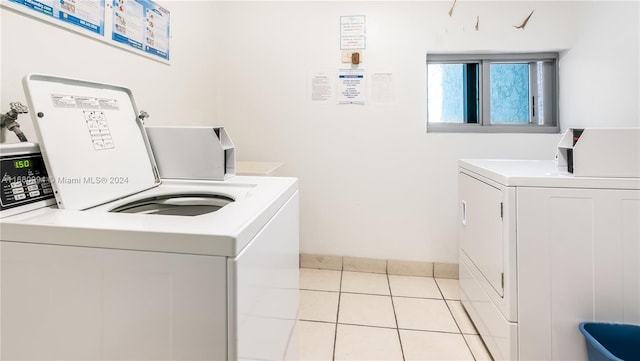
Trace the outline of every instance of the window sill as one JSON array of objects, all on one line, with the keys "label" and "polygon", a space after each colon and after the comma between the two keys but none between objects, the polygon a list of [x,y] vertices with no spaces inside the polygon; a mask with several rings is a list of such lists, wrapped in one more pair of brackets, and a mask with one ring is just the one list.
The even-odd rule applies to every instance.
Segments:
[{"label": "window sill", "polygon": [[560,133],[560,128],[556,125],[501,125],[496,125],[484,126],[477,124],[463,124],[429,123],[427,125],[427,133],[538,133],[547,134]]}]

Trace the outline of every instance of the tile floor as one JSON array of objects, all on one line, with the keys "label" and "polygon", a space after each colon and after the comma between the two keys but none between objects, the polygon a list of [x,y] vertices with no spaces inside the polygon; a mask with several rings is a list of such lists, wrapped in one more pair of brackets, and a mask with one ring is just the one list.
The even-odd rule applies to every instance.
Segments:
[{"label": "tile floor", "polygon": [[457,280],[449,279],[301,268],[300,273],[300,360],[492,360],[459,301]]}]

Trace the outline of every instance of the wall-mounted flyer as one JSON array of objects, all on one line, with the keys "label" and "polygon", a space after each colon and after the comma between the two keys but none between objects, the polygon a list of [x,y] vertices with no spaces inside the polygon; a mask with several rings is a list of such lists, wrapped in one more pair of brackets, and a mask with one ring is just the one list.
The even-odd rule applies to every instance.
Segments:
[{"label": "wall-mounted flyer", "polygon": [[340,45],[342,50],[359,50],[366,49],[366,18],[363,14],[358,16],[340,16]]},{"label": "wall-mounted flyer", "polygon": [[338,104],[356,104],[365,105],[365,74],[364,69],[340,69],[338,75]]},{"label": "wall-mounted flyer", "polygon": [[31,17],[51,23],[59,27],[82,34],[97,40],[102,41],[164,63],[169,64],[170,14],[168,10],[149,0],[0,0],[0,6],[12,9]]},{"label": "wall-mounted flyer", "polygon": [[318,103],[333,101],[335,98],[334,91],[335,85],[335,73],[326,71],[319,71],[311,74],[311,101]]},{"label": "wall-mounted flyer", "polygon": [[170,19],[170,12],[166,9],[149,0],[114,0],[113,5],[113,24],[112,39],[117,42],[156,56],[169,61]]},{"label": "wall-mounted flyer", "polygon": [[51,21],[58,20],[72,26],[82,28],[99,35],[104,35],[105,11],[105,0],[95,0],[91,1],[81,0],[43,0],[39,1],[33,0],[9,0],[10,3],[20,4],[24,7],[21,10],[25,12],[29,11],[50,17]]}]

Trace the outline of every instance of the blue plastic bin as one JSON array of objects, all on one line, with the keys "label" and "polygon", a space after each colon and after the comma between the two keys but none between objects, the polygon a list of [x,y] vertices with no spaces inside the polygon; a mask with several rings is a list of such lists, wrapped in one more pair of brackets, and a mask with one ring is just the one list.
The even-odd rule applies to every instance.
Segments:
[{"label": "blue plastic bin", "polygon": [[579,325],[580,332],[585,336],[589,361],[604,361],[608,360],[615,361],[635,361],[640,360],[640,325],[613,323],[584,322]]}]

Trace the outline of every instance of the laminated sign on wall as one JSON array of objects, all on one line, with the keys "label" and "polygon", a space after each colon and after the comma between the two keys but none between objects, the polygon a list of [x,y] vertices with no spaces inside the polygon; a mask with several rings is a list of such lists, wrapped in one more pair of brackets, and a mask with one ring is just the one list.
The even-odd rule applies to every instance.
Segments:
[{"label": "laminated sign on wall", "polygon": [[46,21],[56,25],[134,52],[165,63],[169,63],[170,12],[166,9],[149,0],[0,0],[0,4],[4,7],[13,9],[34,18]]},{"label": "laminated sign on wall", "polygon": [[169,46],[170,14],[168,10],[151,1],[145,0],[136,0],[132,1],[118,0],[114,0],[113,11],[113,24],[112,39],[117,42],[159,57],[166,60],[169,60]]},{"label": "laminated sign on wall", "polygon": [[[104,35],[105,13],[105,0],[84,1],[74,0],[44,0],[40,1],[32,0],[5,0],[3,4],[31,15],[37,14],[44,15],[46,19],[52,22],[58,22],[69,25],[72,27],[84,29],[96,34]],[[10,6],[13,4],[18,4],[22,6]]]},{"label": "laminated sign on wall", "polygon": [[339,71],[338,80],[338,104],[365,104],[365,76],[364,69],[343,69]]}]

